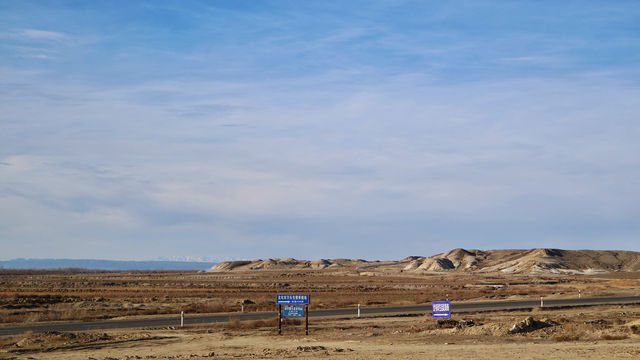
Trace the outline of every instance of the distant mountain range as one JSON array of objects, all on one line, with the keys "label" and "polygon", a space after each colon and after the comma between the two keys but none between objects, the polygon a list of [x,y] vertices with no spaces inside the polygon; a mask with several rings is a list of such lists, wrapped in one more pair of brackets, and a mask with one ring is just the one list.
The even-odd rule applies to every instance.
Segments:
[{"label": "distant mountain range", "polygon": [[0,267],[7,269],[45,269],[68,268],[78,268],[102,270],[205,270],[216,264],[214,262],[184,261],[168,261],[162,260],[140,261],[104,260],[92,259],[29,259],[20,258],[9,260],[0,260]]}]

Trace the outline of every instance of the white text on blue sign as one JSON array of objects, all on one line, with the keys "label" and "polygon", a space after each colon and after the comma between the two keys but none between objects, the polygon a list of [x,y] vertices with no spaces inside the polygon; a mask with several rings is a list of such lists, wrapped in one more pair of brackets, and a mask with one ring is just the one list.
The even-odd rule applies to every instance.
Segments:
[{"label": "white text on blue sign", "polygon": [[432,301],[432,317],[437,318],[450,318],[451,316],[450,307],[450,303],[447,299],[443,301]]},{"label": "white text on blue sign", "polygon": [[304,309],[305,307],[301,305],[284,305],[283,308],[283,316],[286,317],[304,317],[305,315]]},{"label": "white text on blue sign", "polygon": [[277,294],[276,301],[277,304],[309,304],[309,294]]}]

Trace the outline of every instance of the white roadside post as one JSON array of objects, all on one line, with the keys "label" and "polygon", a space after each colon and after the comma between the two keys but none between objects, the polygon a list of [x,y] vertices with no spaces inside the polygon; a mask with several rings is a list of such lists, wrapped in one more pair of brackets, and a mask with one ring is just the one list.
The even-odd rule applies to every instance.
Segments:
[{"label": "white roadside post", "polygon": [[581,297],[581,291],[579,288],[579,300]]},{"label": "white roadside post", "polygon": [[244,312],[244,303],[242,303],[241,306],[241,312]]},{"label": "white roadside post", "polygon": [[544,305],[543,298],[541,295],[540,300],[540,307],[543,307]]},{"label": "white roadside post", "polygon": [[183,327],[184,325],[184,311],[181,311],[181,315],[180,326]]},{"label": "white roadside post", "polygon": [[357,307],[357,316],[359,319],[360,315],[360,304],[358,304]]}]

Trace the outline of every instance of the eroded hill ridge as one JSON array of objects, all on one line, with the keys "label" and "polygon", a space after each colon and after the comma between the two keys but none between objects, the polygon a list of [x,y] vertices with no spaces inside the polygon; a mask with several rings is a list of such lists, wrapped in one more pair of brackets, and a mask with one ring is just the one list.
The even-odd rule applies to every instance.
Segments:
[{"label": "eroded hill ridge", "polygon": [[458,248],[444,253],[427,257],[421,256],[411,256],[395,261],[367,261],[359,259],[330,259],[298,260],[291,258],[281,259],[277,258],[222,262],[211,267],[207,272],[246,271],[312,269],[318,270],[329,269],[355,270],[361,273],[385,271],[420,272],[450,272],[553,273],[586,274],[604,272],[627,271],[640,271],[640,252],[609,250],[572,250],[550,249],[510,250],[483,250]]}]

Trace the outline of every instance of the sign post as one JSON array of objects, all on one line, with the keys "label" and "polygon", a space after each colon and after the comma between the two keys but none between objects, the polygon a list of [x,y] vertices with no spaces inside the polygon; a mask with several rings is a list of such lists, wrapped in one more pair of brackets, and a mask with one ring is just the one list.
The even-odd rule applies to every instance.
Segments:
[{"label": "sign post", "polygon": [[309,294],[277,294],[276,298],[276,302],[278,306],[278,334],[282,334],[282,322],[285,317],[305,317],[305,334],[308,335],[308,322]]},{"label": "sign post", "polygon": [[451,316],[450,305],[450,301],[448,300],[434,300],[436,301],[432,301],[432,317],[435,318],[450,318]]},{"label": "sign post", "polygon": [[278,304],[279,309],[278,314],[278,334],[281,335],[282,327],[282,305],[280,304]]}]

